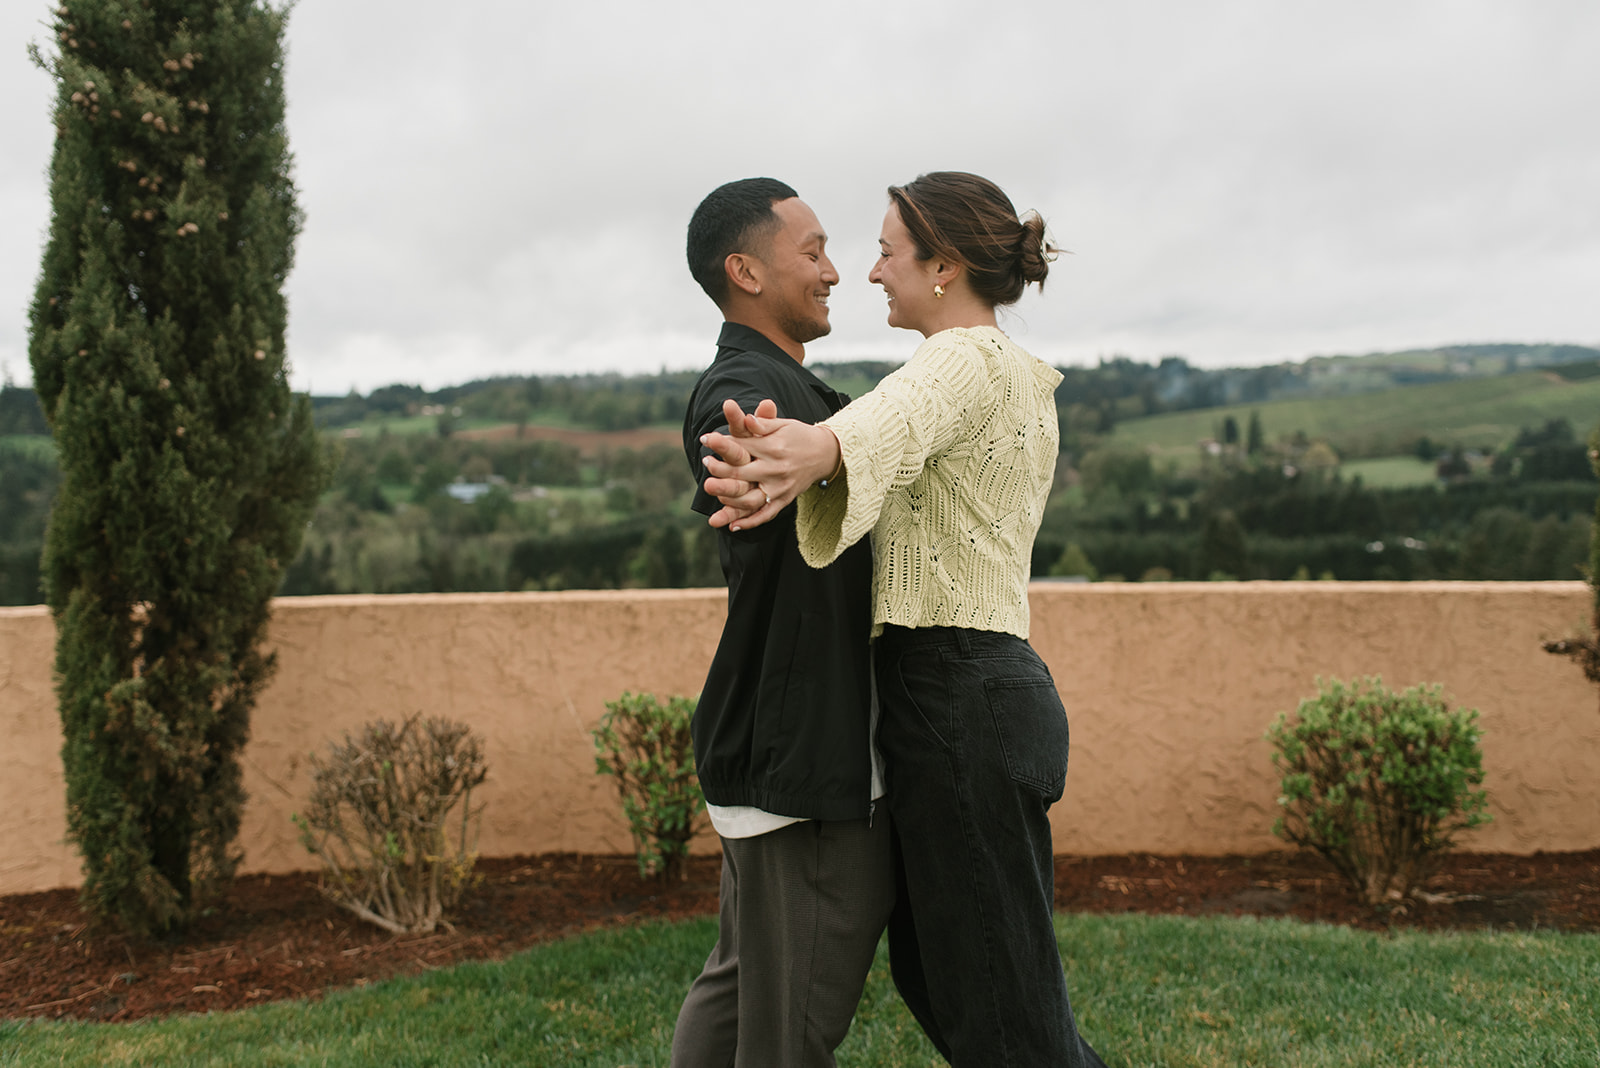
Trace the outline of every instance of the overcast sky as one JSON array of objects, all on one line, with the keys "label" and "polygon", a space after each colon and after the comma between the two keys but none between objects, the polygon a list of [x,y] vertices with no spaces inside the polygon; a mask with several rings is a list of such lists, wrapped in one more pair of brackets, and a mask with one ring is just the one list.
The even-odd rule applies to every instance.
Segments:
[{"label": "overcast sky", "polygon": [[[1221,0],[1089,2],[625,2],[300,0],[288,23],[289,128],[306,225],[289,285],[292,376],[297,388],[332,394],[401,381],[435,387],[491,375],[699,367],[709,360],[720,316],[686,273],[683,230],[698,199],[724,180],[766,174],[791,182],[822,218],[842,281],[833,294],[833,334],[807,347],[812,360],[909,356],[918,337],[886,327],[882,291],[866,282],[888,186],[932,169],[970,169],[998,181],[1021,209],[1038,208],[1065,249],[1042,296],[1031,293],[1001,325],[1051,363],[1179,354],[1207,367],[1482,340],[1600,344],[1600,5],[1590,0]],[[26,60],[25,43],[46,38],[47,3],[4,0],[0,43],[0,363],[15,382],[28,382],[26,315],[48,216],[51,81]]]}]

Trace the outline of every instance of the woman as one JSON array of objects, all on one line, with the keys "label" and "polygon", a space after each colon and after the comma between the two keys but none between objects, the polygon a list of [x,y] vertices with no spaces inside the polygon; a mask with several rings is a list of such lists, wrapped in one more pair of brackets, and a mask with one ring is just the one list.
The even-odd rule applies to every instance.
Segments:
[{"label": "woman", "polygon": [[937,171],[890,190],[878,259],[869,276],[889,297],[889,323],[925,335],[913,358],[871,392],[818,425],[746,416],[731,401],[725,408],[732,434],[703,437],[725,462],[705,460],[725,507],[711,521],[741,530],[765,522],[794,499],[801,552],[809,564],[821,567],[870,531],[874,553],[873,614],[882,750],[903,879],[901,900],[890,929],[893,972],[902,996],[942,1054],[955,1065],[1102,1065],[1077,1033],[1053,933],[1053,844],[1046,810],[1062,796],[1069,727],[1048,670],[1029,645],[1027,586],[1032,545],[1051,485],[1059,440],[1053,393],[1061,375],[1011,342],[997,327],[995,308],[1017,302],[1028,282],[1043,284],[1053,253],[1037,213],[1022,221],[1001,189],[977,175]]}]

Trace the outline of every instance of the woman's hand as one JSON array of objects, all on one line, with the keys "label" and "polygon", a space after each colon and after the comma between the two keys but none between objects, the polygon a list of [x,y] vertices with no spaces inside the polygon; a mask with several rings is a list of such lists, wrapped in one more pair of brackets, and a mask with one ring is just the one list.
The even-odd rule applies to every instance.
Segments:
[{"label": "woman's hand", "polygon": [[709,518],[712,526],[739,530],[757,527],[771,520],[800,493],[838,468],[840,454],[838,440],[827,428],[794,420],[774,418],[776,409],[764,400],[753,415],[746,415],[733,400],[723,403],[730,434],[709,433],[699,440],[717,455],[702,458],[710,477],[704,484],[707,492],[718,497],[725,506]]}]

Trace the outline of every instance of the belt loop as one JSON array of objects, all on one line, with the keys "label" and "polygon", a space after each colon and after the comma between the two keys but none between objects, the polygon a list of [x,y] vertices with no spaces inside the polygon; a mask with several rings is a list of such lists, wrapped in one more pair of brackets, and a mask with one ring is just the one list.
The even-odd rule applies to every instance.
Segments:
[{"label": "belt loop", "polygon": [[971,660],[974,656],[969,629],[962,627],[952,627],[951,631],[957,640],[957,644],[963,659]]}]

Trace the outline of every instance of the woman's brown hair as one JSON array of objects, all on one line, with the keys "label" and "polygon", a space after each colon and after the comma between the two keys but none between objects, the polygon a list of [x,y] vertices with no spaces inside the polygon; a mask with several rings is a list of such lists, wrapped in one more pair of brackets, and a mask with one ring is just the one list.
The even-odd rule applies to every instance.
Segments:
[{"label": "woman's brown hair", "polygon": [[994,182],[966,172],[929,172],[902,186],[890,186],[888,192],[917,247],[917,259],[926,260],[937,257],[963,265],[974,293],[995,306],[1016,303],[1028,282],[1038,283],[1042,287],[1049,270],[1049,261],[1060,251],[1048,242],[1042,217],[1031,211],[1021,219],[1007,196]]}]

